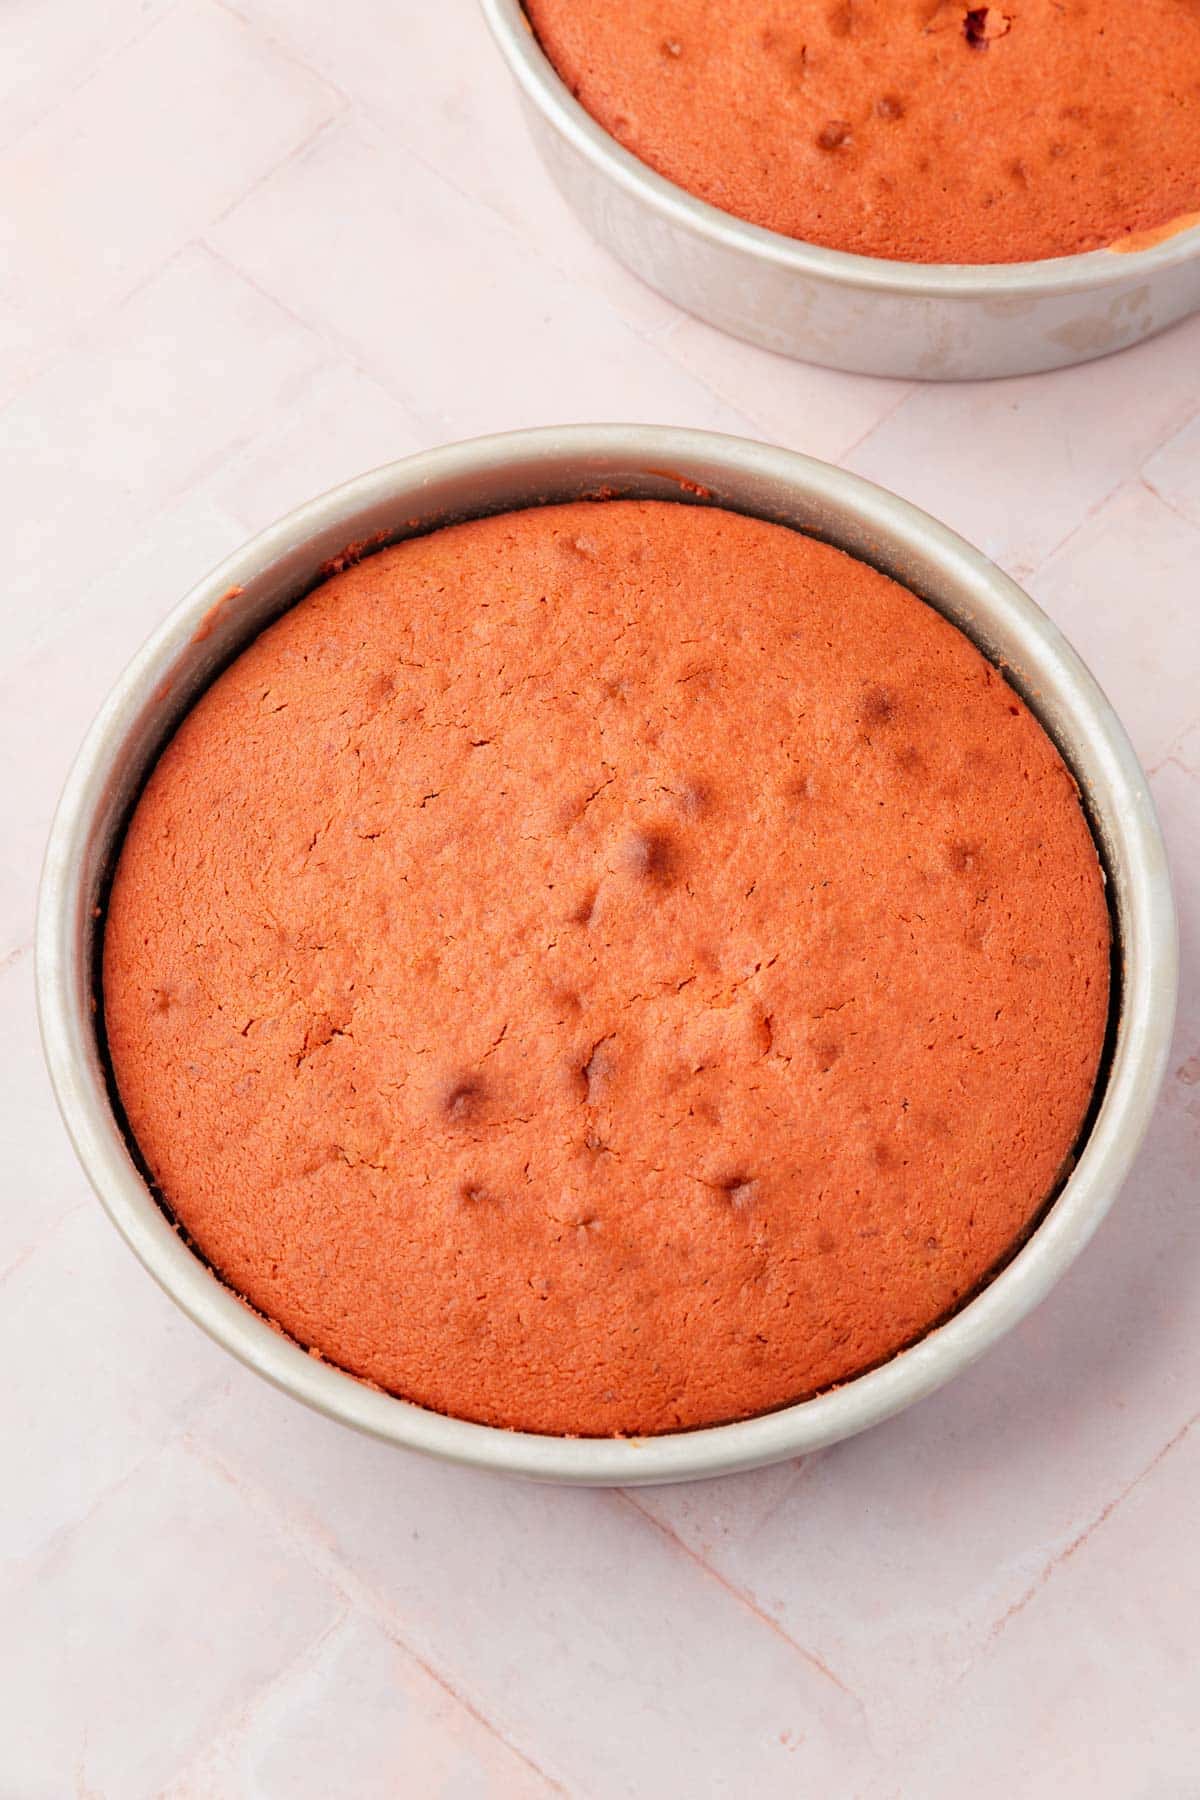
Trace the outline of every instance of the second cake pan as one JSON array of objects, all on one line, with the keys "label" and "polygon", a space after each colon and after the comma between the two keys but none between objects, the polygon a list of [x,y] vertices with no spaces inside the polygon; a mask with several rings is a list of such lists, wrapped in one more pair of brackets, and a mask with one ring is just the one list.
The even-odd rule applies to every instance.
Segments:
[{"label": "second cake pan", "polygon": [[1111,250],[1016,264],[945,265],[906,263],[831,250],[772,232],[715,208],[662,177],[621,146],[577,102],[540,47],[519,0],[481,0],[483,12],[519,89],[530,133],[551,177],[588,231],[644,281],[689,312],[741,339],[795,358],[859,373],[926,379],[972,379],[1039,372],[1100,357],[1149,337],[1200,308],[1200,223],[1170,234],[1145,249]]}]

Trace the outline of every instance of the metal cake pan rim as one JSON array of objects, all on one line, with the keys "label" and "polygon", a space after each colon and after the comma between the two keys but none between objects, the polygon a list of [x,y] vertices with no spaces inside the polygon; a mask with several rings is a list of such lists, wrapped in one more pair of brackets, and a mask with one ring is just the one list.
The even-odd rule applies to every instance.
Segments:
[{"label": "metal cake pan rim", "polygon": [[[1167,1062],[1177,983],[1177,933],[1165,853],[1148,784],[1122,726],[1093,677],[1036,603],[982,554],[920,510],[867,480],[804,456],[757,442],[671,427],[604,425],[538,428],[448,445],[387,465],[308,502],[249,541],[194,587],[161,624],[121,675],[88,733],[68,778],[48,840],[39,899],[36,944],[37,998],[44,1049],[59,1107],[84,1169],[116,1226],[155,1279],[208,1334],[270,1381],[317,1410],[385,1440],[463,1464],[558,1482],[605,1485],[693,1479],[749,1468],[813,1450],[878,1422],[938,1388],[1015,1325],[1051,1288],[1089,1239],[1126,1177],[1151,1116]],[[311,553],[310,586],[331,547],[355,538],[364,520],[392,511],[397,532],[443,519],[600,489],[622,474],[667,490],[716,484],[715,498],[735,506],[765,482],[831,521],[879,543],[926,560],[962,589],[978,627],[1000,627],[1020,650],[1030,704],[1064,707],[1091,760],[1090,789],[1102,829],[1118,847],[1129,892],[1119,967],[1120,1018],[1099,1108],[1076,1167],[1045,1216],[1010,1263],[951,1319],[883,1365],[813,1398],[750,1419],[644,1439],[574,1439],[510,1431],[438,1414],[373,1388],[294,1344],[219,1282],[177,1234],[132,1161],[112,1112],[97,1040],[83,910],[94,906],[87,861],[131,734],[195,649],[197,634],[222,605],[235,635],[256,588],[288,555]],[[518,468],[526,498],[503,501],[504,484]],[[458,487],[465,497],[461,508],[436,501]]]}]

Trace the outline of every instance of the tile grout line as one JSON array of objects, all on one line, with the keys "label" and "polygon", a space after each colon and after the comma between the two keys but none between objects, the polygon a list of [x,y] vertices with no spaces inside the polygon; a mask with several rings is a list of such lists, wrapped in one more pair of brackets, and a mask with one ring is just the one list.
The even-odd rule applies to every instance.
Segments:
[{"label": "tile grout line", "polygon": [[[1064,1548],[1054,1555],[1022,1595],[1004,1613],[990,1629],[986,1644],[996,1641],[1007,1627],[1048,1584],[1057,1570],[1073,1557],[1187,1436],[1200,1420],[1200,1413],[1195,1413],[1159,1450],[1135,1477],[1124,1486]],[[963,1673],[964,1678],[977,1663],[977,1656]]]},{"label": "tile grout line", "polygon": [[1138,485],[1142,479],[1136,470],[1120,476],[1112,486],[1090,503],[1083,514],[1047,552],[1034,564],[1024,570],[1017,566],[1016,572],[1005,564],[1000,566],[1022,589],[1031,594],[1033,584],[1045,571],[1099,515],[1109,503],[1127,487]]},{"label": "tile grout line", "polygon": [[1168,436],[1161,439],[1148,451],[1141,465],[1119,477],[1108,490],[1094,500],[1071,528],[1032,567],[1022,574],[1014,577],[1022,587],[1028,587],[1104,509],[1126,487],[1141,486],[1162,501],[1162,497],[1142,475],[1142,469],[1162,449],[1200,418],[1199,411],[1192,414]]},{"label": "tile grout line", "polygon": [[40,360],[35,359],[22,369],[12,385],[0,392],[0,417],[40,379],[56,370],[66,358],[87,349],[89,340],[170,270],[198,240],[191,239],[175,248],[162,260],[139,276],[129,288],[116,295],[86,320],[67,330],[46,352]]},{"label": "tile grout line", "polygon": [[[316,143],[324,133],[341,123],[347,112],[343,109],[334,111],[260,173],[213,216],[198,225],[192,236],[177,246],[85,320],[69,330],[41,355],[34,354],[8,387],[0,389],[0,417],[40,379],[58,368],[67,357],[87,348],[89,341],[141,294],[162,277],[189,251],[199,246],[212,255],[276,305],[281,304],[208,242],[208,235],[264,184]],[[319,340],[322,334],[305,321],[296,319]]]},{"label": "tile grout line", "polygon": [[[297,146],[201,230],[197,240],[247,282],[345,357],[357,371],[386,390],[432,433],[444,433],[446,427],[440,416],[413,411],[413,398],[394,387],[388,377],[365,366],[360,349],[335,327],[314,323],[247,272],[236,259],[217,247],[208,237],[254,193],[335,126],[366,120],[371,131],[448,189],[467,207],[482,212],[517,248],[527,249],[526,238],[517,224],[491,201],[462,187],[454,177],[406,141],[392,135],[385,121],[366,103],[347,100],[345,109],[323,122],[304,145]],[[627,330],[648,349],[660,354],[665,364],[694,385],[710,401],[730,411],[752,435],[771,443],[778,441],[740,400],[720,391],[703,371],[674,354],[670,337],[689,321],[690,315],[670,301],[674,315],[644,329],[607,294],[579,280],[572,267],[538,248],[532,252],[574,290],[604,307],[619,326]],[[891,419],[919,387],[909,382],[889,407],[858,436],[826,461],[842,465],[872,434]],[[640,286],[649,287],[607,251],[603,254]],[[246,22],[231,0],[215,0],[236,17]],[[283,50],[303,68],[308,67],[290,45]],[[747,344],[748,353],[766,355],[772,353]],[[332,91],[344,97],[343,90],[330,81]]]},{"label": "tile grout line", "polygon": [[[1173,746],[1153,764],[1145,767],[1146,776],[1152,780],[1168,767],[1174,767],[1190,779],[1195,779],[1200,773],[1200,769],[1194,768],[1183,760]],[[1195,721],[1184,729],[1180,736],[1186,735],[1194,726]]]},{"label": "tile grout line", "polygon": [[233,257],[210,240],[207,234],[209,226],[188,246],[200,249],[236,279],[240,281],[299,328],[316,340],[325,355],[325,367],[331,367],[330,357],[336,357],[364,379],[383,389],[404,405],[403,397],[391,390],[384,378],[367,368],[353,346],[336,331],[308,319],[287,300],[265,286]]},{"label": "tile grout line", "polygon": [[[185,1428],[171,1424],[160,1440],[150,1444],[112,1481],[95,1494],[87,1509],[75,1519],[66,1521],[39,1547],[35,1559],[28,1557],[6,1578],[0,1592],[14,1579],[21,1580],[32,1561],[38,1569],[87,1528],[92,1518],[124,1490],[134,1488],[144,1469],[176,1447],[205,1467],[207,1461],[194,1451]],[[252,1717],[261,1700],[308,1659],[353,1616],[351,1598],[319,1569],[313,1569],[342,1605],[341,1611],[306,1645],[301,1647],[286,1665],[269,1676],[255,1688],[238,1713],[216,1729],[229,1736]],[[204,1754],[203,1749],[170,1779],[186,1779]],[[211,1470],[239,1492],[239,1485],[222,1467]]]},{"label": "tile grout line", "polygon": [[145,1466],[171,1448],[180,1439],[177,1431],[168,1431],[162,1440],[145,1445],[113,1479],[93,1494],[84,1511],[76,1517],[63,1521],[30,1552],[26,1552],[14,1566],[0,1577],[0,1599],[4,1598],[9,1589],[20,1586],[32,1574],[39,1579],[43,1578],[46,1566],[88,1526],[97,1513],[115,1497],[132,1486]]},{"label": "tile grout line", "polygon": [[[386,144],[393,145],[428,174],[445,184],[467,207],[484,212],[521,250],[529,248],[523,226],[489,198],[463,187],[450,171],[430,159],[407,138],[403,138],[367,99],[353,99],[339,84],[320,71],[314,71],[296,45],[272,32],[263,30],[251,16],[241,11],[236,0],[213,0],[296,65],[315,75],[346,101],[346,114],[357,120],[365,120]],[[551,252],[538,250],[533,253],[544,258],[548,266],[580,292],[608,307],[617,319],[648,345],[675,328],[689,316],[660,294],[674,313],[644,330],[608,297],[578,278],[575,265],[569,259],[561,260]],[[586,241],[596,246],[607,260],[639,287],[654,295],[657,291],[589,235],[567,206],[568,215]],[[548,171],[543,172],[548,189],[555,191]],[[522,120],[514,114],[517,130],[524,131]]]},{"label": "tile grout line", "polygon": [[867,1725],[866,1708],[860,1696],[845,1683],[817,1654],[806,1649],[788,1634],[780,1624],[754,1601],[750,1595],[730,1581],[694,1550],[671,1528],[646,1509],[629,1489],[616,1489],[616,1497],[637,1512],[642,1519],[668,1540],[670,1544],[698,1567],[712,1580],[825,1679],[850,1699],[858,1710],[865,1729]]},{"label": "tile grout line", "polygon": [[[908,385],[891,406],[850,444],[836,459],[837,463],[852,474],[858,472],[848,468],[848,459],[856,453],[875,433],[894,418],[901,408],[920,388],[920,384],[913,382]],[[873,379],[869,377],[858,377],[863,380]]]},{"label": "tile grout line", "polygon": [[222,208],[198,227],[190,242],[206,242],[208,233],[216,229],[263,186],[312,149],[326,133],[343,123],[349,115],[347,106],[339,106],[270,164],[263,169]]},{"label": "tile grout line", "polygon": [[[177,263],[190,254],[198,254],[210,260],[227,276],[246,287],[312,343],[311,359],[280,382],[281,396],[350,360],[322,332],[265,289],[200,235],[186,242],[138,286],[142,288],[166,275]],[[214,448],[203,460],[157,497],[153,515],[162,516],[190,494],[203,494],[216,472],[232,459],[253,448],[259,436],[252,427]],[[54,615],[53,633],[48,626],[30,640],[27,649],[29,656],[39,656],[59,644],[58,628],[78,614],[88,602],[90,589],[81,590]],[[231,554],[249,533],[253,536],[262,526],[249,529],[240,519],[230,519],[238,530],[224,554]],[[7,959],[0,954],[0,978],[10,963],[33,946],[21,944]],[[120,573],[128,551],[100,575],[103,580]],[[363,367],[352,363],[356,373],[382,387]],[[69,354],[78,344],[64,347],[64,354]]]},{"label": "tile grout line", "polygon": [[344,88],[324,71],[307,62],[294,45],[257,19],[245,13],[229,0],[210,0],[210,4],[222,11],[246,32],[248,36],[265,45],[283,61],[300,71],[338,97],[343,104],[337,116],[353,110],[354,102]]},{"label": "tile grout line", "polygon": [[[111,317],[175,261],[186,245],[181,246],[119,294],[74,331],[70,331],[42,356],[35,355],[17,373],[13,384],[0,393],[0,413],[44,374],[57,365],[65,354],[78,347],[98,324]],[[194,242],[220,223],[263,184],[316,141],[324,131],[353,112],[352,103],[340,88],[297,58],[290,50],[279,44],[278,52],[293,68],[301,70],[339,103],[324,120],[261,172],[213,217],[205,220],[188,243]],[[111,56],[104,56],[64,100],[80,92],[118,55],[143,42],[179,9],[179,0],[173,0],[140,32],[135,33]],[[260,33],[224,0],[208,0],[210,4],[240,26],[251,39],[272,47],[274,40]],[[0,145],[0,150],[11,149],[40,121],[35,120],[8,145]]]},{"label": "tile grout line", "polygon": [[[1182,523],[1195,531],[1200,532],[1200,525],[1186,514],[1151,481],[1144,473],[1140,473],[1136,479],[1145,491],[1166,508]],[[1189,425],[1197,421],[1189,421]]]},{"label": "tile grout line", "polygon": [[59,89],[50,105],[40,110],[10,136],[0,135],[0,156],[19,148],[24,139],[68,104],[116,59],[148,37],[170,14],[178,9],[181,0],[168,0],[164,6],[117,43],[108,43],[71,86]]},{"label": "tile grout line", "polygon": [[[1123,488],[1141,485],[1185,523],[1198,531],[1199,527],[1160,493],[1142,472],[1145,466],[1178,436],[1200,422],[1200,410],[1196,410],[1149,449],[1141,465],[1120,475],[1110,487],[1092,501],[1073,525],[1033,564],[1025,568],[999,564],[1003,571],[1027,591],[1042,572],[1103,509]],[[923,384],[913,383],[905,394],[846,451],[837,460],[843,466],[872,436],[892,419],[902,406]]]},{"label": "tile grout line", "polygon": [[363,360],[359,349],[335,328],[309,320],[286,300],[265,286],[236,260],[208,239],[207,229],[193,242],[236,278],[316,340],[325,355],[325,368],[332,368],[338,360],[363,379],[377,387],[401,408],[421,434],[430,436],[435,444],[443,441],[444,424],[437,416],[415,406],[411,395],[405,395],[387,373],[370,369]]},{"label": "tile grout line", "polygon": [[203,1466],[208,1466],[239,1493],[277,1535],[283,1535],[314,1572],[352,1606],[361,1609],[408,1658],[554,1793],[566,1795],[569,1791],[518,1744],[440,1669],[413,1647],[404,1634],[397,1617],[335,1549],[328,1548],[296,1512],[284,1508],[253,1479],[244,1478],[229,1466],[210,1442],[185,1430],[177,1440]]},{"label": "tile grout line", "polygon": [[[452,174],[426,157],[407,139],[402,140],[368,102],[362,100],[351,109],[355,120],[365,119],[386,145],[392,145],[428,175],[445,185],[469,209],[483,213],[522,252],[528,255],[531,249],[524,227],[486,197],[464,188]],[[664,319],[656,326],[643,330],[619,308],[609,296],[580,278],[574,265],[541,248],[532,247],[532,256],[542,261],[570,286],[571,290],[600,304],[646,345],[654,346],[655,334],[674,328],[686,315],[672,302],[666,301],[679,316]],[[615,267],[652,294],[657,291],[644,282],[586,232],[569,207],[571,223],[580,231],[587,243],[596,247]],[[549,172],[545,171],[544,180],[555,192]]]},{"label": "tile grout line", "polygon": [[[0,1290],[35,1255],[55,1238],[70,1219],[93,1205],[93,1197],[86,1193],[83,1198],[76,1201],[63,1212],[55,1216],[46,1227],[23,1248],[18,1251],[12,1261],[0,1268]],[[79,1169],[79,1174],[83,1179],[83,1171]]]},{"label": "tile grout line", "polygon": [[[1147,454],[1142,465],[1143,469],[1157,456],[1172,445],[1187,432],[1200,426],[1200,404],[1187,417],[1184,421],[1158,442]],[[1188,319],[1178,321],[1181,326],[1187,324]],[[1188,315],[1189,319],[1200,315]]]},{"label": "tile grout line", "polygon": [[[667,339],[690,317],[670,300],[674,314],[645,329],[627,315],[609,295],[579,279],[572,265],[537,247],[531,252],[573,290],[606,309],[613,319],[650,350],[661,351],[670,367],[695,383],[709,399],[730,410],[753,431],[764,430],[737,402],[722,394],[699,372],[671,353]],[[426,158],[408,141],[392,136],[387,124],[366,102],[347,102],[347,110],[326,121],[326,125],[365,119],[372,130],[433,179],[443,184],[469,209],[483,213],[517,248],[528,253],[529,247],[522,229],[502,210],[485,197],[466,189],[446,170]],[[657,292],[601,246],[599,247],[612,265],[650,293]],[[204,231],[214,229],[256,190],[250,188]],[[361,366],[359,352],[347,346],[361,372],[384,386],[384,378]],[[411,399],[390,388],[390,392],[411,408]],[[229,0],[217,0],[239,16]],[[230,260],[230,265],[245,276],[240,264]],[[261,180],[268,181],[276,170],[266,172]],[[443,431],[444,427],[435,419],[432,428]],[[875,430],[876,420],[868,430]],[[902,395],[897,405],[908,396]]]},{"label": "tile grout line", "polygon": [[[1023,1593],[990,1627],[962,1664],[944,1692],[944,1697],[953,1696],[986,1660],[1007,1627],[1050,1582],[1056,1571],[1076,1554],[1136,1489],[1169,1455],[1200,1421],[1199,1413],[1188,1420],[1131,1480],[1092,1519],[1065,1547],[1054,1555]],[[926,1716],[920,1728],[900,1749],[907,1765],[936,1735],[938,1725],[934,1716]],[[904,1800],[903,1790],[897,1789],[894,1800]]]},{"label": "tile grout line", "polygon": [[225,1742],[236,1748],[239,1739],[244,1738],[261,1707],[269,1701],[271,1696],[310,1664],[315,1664],[327,1644],[343,1630],[353,1617],[352,1603],[336,1588],[332,1591],[342,1603],[341,1610],[306,1644],[301,1647],[290,1660],[259,1683],[236,1711],[209,1730],[206,1740],[192,1757],[158,1790],[160,1798],[182,1788],[183,1800],[191,1800],[193,1775],[202,1774],[205,1758],[215,1749],[219,1751]]},{"label": "tile grout line", "polygon": [[834,1446],[828,1444],[817,1449],[805,1453],[793,1460],[793,1471],[783,1491],[772,1500],[764,1511],[755,1517],[752,1530],[756,1533],[762,1530],[790,1502],[797,1491],[811,1475],[812,1469],[825,1461]]}]

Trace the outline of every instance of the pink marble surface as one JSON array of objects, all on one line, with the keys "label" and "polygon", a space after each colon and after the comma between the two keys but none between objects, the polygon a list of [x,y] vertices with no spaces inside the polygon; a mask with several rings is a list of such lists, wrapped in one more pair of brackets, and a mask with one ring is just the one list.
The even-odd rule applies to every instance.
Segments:
[{"label": "pink marble surface", "polygon": [[[643,288],[582,237],[541,175],[472,1],[303,0],[10,0],[0,24],[0,204],[8,253],[0,283],[0,457],[8,522],[0,708],[0,1004],[6,1052],[0,1095],[0,1442],[0,1795],[15,1800],[437,1795],[1004,1797],[1072,1794],[1169,1800],[1200,1794],[1200,1559],[1194,1547],[1200,1475],[1200,318],[1117,360],[1064,374],[978,387],[917,388],[792,366],[718,336]],[[842,461],[930,507],[1017,573],[1077,643],[1122,711],[1152,778],[1177,870],[1186,974],[1172,1073],[1138,1169],[1111,1221],[1051,1299],[983,1363],[932,1400],[865,1437],[786,1467],[712,1484],[626,1495],[540,1490],[452,1471],[356,1438],[289,1403],[212,1348],[143,1277],[92,1199],[59,1128],[36,1047],[30,948],[37,865],[58,786],[88,717],[139,640],[198,573],[295,501],[366,466],[447,438],[520,423],[635,417],[747,432]]]}]

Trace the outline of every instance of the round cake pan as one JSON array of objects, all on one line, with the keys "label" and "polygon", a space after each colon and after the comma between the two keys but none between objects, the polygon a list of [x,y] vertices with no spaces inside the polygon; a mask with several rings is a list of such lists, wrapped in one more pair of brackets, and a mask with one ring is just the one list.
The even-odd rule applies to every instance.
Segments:
[{"label": "round cake pan", "polygon": [[[307,504],[253,540],[194,588],[134,658],[94,723],[68,779],[49,840],[40,894],[36,952],[38,1000],[45,1053],[65,1122],[83,1165],[117,1227],[158,1282],[211,1336],[276,1385],[332,1417],[388,1440],[467,1464],[565,1483],[631,1484],[712,1476],[798,1455],[867,1427],[935,1389],[978,1356],[1043,1296],[1081,1249],[1120,1188],[1146,1128],[1168,1055],[1177,980],[1176,930],[1168,870],[1151,796],[1127,737],[1096,683],[1048,619],[1012,581],[955,535],[891,493],[823,463],[761,444],[678,429],[617,425],[521,431],[438,449],[380,469]],[[107,885],[129,811],[166,739],[206,685],[266,624],[315,585],[339,558],[458,519],[554,501],[616,495],[721,505],[796,527],[883,569],[954,621],[1009,678],[1056,741],[1081,787],[1107,873],[1117,942],[1111,1038],[1096,1108],[1072,1173],[1037,1228],[1001,1273],[951,1319],[882,1366],[816,1398],[747,1421],[646,1439],[573,1439],[505,1431],[443,1416],[377,1390],[311,1355],[254,1313],[197,1258],[161,1209],[133,1158],[113,1108],[99,1022],[98,953]]]},{"label": "round cake pan", "polygon": [[1090,360],[1136,343],[1200,309],[1200,223],[1174,232],[1142,249],[1109,250],[1018,264],[944,265],[907,263],[835,251],[786,237],[719,210],[660,176],[627,151],[580,106],[541,49],[519,0],[481,0],[485,17],[519,87],[530,131],[551,176],[588,231],[646,282],[689,312],[738,337],[788,356],[860,373],[930,379],[967,379],[1031,373]]}]

